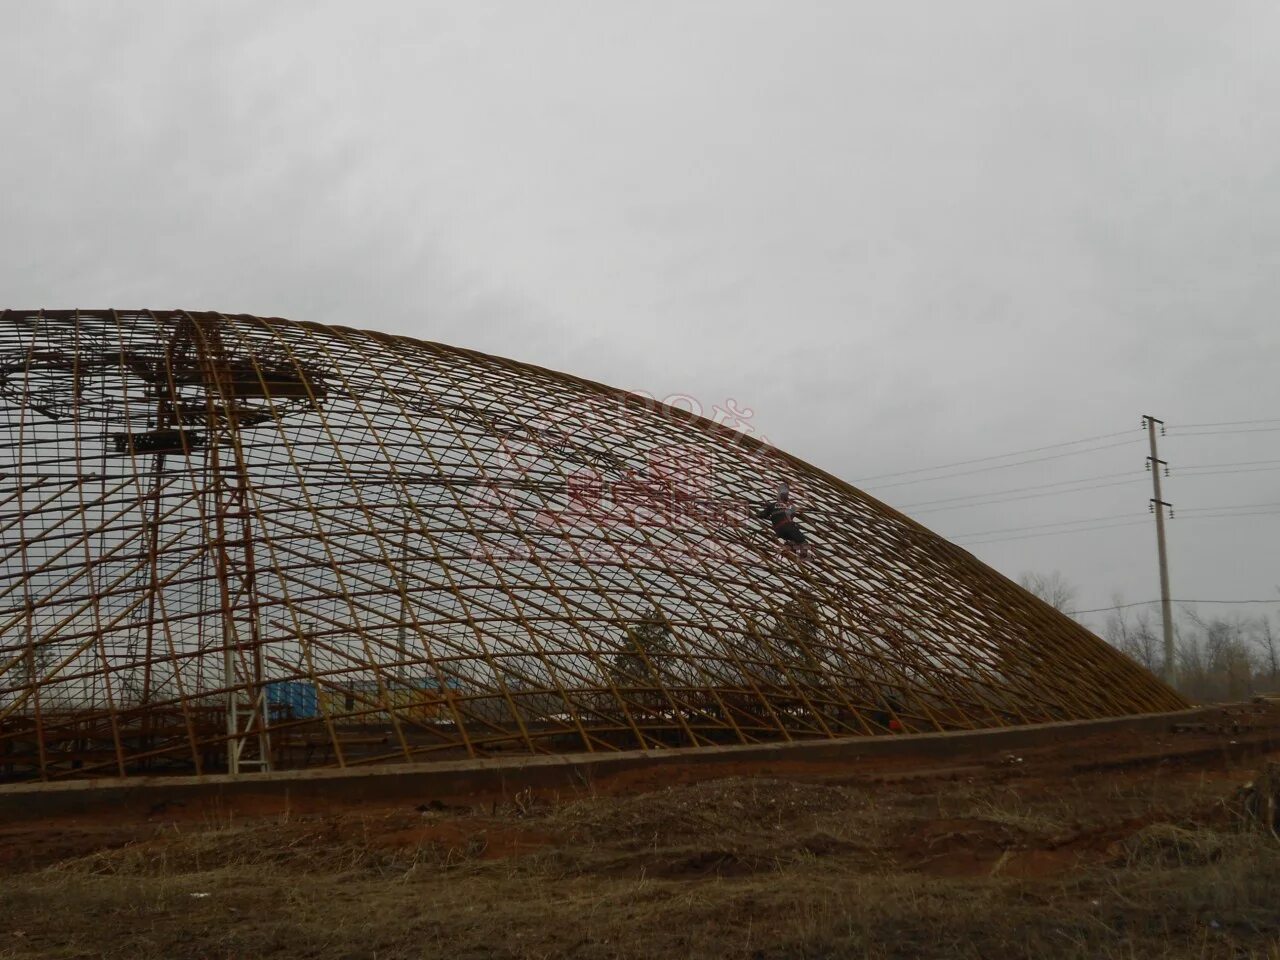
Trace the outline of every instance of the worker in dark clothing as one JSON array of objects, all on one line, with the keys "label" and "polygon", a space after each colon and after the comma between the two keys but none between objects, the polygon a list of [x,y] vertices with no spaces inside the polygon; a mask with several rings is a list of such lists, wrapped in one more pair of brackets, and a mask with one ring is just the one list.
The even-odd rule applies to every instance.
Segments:
[{"label": "worker in dark clothing", "polygon": [[809,552],[808,541],[796,522],[801,513],[791,499],[788,485],[784,483],[779,486],[777,499],[765,504],[758,514],[758,518],[771,523],[775,533],[784,543],[786,549],[802,559],[806,558]]}]

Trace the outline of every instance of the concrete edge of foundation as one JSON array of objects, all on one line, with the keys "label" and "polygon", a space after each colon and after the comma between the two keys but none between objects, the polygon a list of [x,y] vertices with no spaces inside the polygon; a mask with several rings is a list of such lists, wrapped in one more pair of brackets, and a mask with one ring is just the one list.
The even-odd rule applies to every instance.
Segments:
[{"label": "concrete edge of foundation", "polygon": [[516,757],[341,768],[322,768],[261,774],[120,778],[0,785],[0,816],[8,820],[101,813],[146,815],[172,808],[303,812],[333,803],[403,801],[448,803],[509,796],[521,790],[584,793],[622,775],[641,773],[661,779],[664,771],[674,779],[692,770],[699,776],[714,776],[716,766],[741,771],[744,764],[760,774],[803,771],[805,766],[847,762],[854,774],[861,759],[976,759],[1003,751],[1049,745],[1066,738],[1114,732],[1161,732],[1193,719],[1212,708],[1198,708],[1174,712],[983,730],[729,746],[674,748],[668,750]]}]

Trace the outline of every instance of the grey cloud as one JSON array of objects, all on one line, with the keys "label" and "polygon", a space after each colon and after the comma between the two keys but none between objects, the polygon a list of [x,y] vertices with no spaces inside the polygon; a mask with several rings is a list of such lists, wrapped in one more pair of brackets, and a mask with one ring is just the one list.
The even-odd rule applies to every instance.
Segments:
[{"label": "grey cloud", "polygon": [[[1120,430],[1148,411],[1175,423],[1280,417],[1276,327],[1280,70],[1272,53],[1280,16],[1273,4],[980,2],[963,4],[725,3],[75,3],[18,5],[8,12],[6,90],[0,101],[6,210],[0,276],[8,305],[217,308],[384,329],[508,355],[623,386],[747,405],[770,440],[849,479]],[[1150,530],[1135,527],[974,547],[1004,572],[1057,569],[1083,586],[1082,602],[1098,607],[1116,590],[1140,600],[1156,593]],[[1175,592],[1227,597],[1274,594],[1275,519],[1173,524]],[[1130,486],[920,516],[947,535],[1145,509],[1140,476]],[[1089,456],[882,491],[897,504],[1142,467],[1138,444]],[[1168,438],[1165,452],[1174,464],[1280,458],[1280,433]],[[1169,481],[1169,496],[1181,505],[1274,501],[1278,472]]]}]

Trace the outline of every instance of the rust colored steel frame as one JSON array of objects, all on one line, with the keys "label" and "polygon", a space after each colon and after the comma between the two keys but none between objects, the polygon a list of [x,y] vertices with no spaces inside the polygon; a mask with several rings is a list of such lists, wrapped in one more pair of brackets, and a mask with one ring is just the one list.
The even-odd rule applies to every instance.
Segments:
[{"label": "rust colored steel frame", "polygon": [[[1085,630],[919,524],[814,467],[701,417],[560,373],[410,338],[272,319],[176,311],[4,311],[0,333],[0,780],[256,769],[312,763],[352,764],[528,752],[609,751],[984,727],[1173,710],[1186,705],[1175,693]],[[784,479],[804,505],[815,554],[803,562],[782,551],[755,512]]]}]

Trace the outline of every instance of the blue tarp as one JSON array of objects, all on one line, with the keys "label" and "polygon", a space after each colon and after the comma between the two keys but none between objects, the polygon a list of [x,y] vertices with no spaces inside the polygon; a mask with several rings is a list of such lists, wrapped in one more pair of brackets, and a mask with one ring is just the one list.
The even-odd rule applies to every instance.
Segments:
[{"label": "blue tarp", "polygon": [[316,687],[309,681],[277,681],[266,684],[267,703],[271,706],[287,711],[292,718],[312,718],[320,716]]}]

